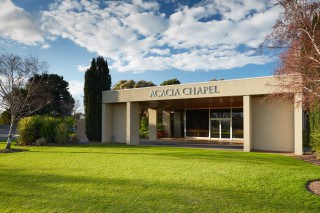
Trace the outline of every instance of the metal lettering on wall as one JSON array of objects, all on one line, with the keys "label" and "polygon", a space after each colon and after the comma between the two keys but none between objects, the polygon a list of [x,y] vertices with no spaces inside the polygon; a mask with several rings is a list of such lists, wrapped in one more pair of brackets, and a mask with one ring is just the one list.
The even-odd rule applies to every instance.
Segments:
[{"label": "metal lettering on wall", "polygon": [[151,97],[162,97],[171,96],[190,95],[197,95],[210,94],[219,93],[218,88],[217,86],[204,86],[202,87],[188,87],[180,89],[178,88],[173,89],[175,88],[152,90],[150,96]]}]

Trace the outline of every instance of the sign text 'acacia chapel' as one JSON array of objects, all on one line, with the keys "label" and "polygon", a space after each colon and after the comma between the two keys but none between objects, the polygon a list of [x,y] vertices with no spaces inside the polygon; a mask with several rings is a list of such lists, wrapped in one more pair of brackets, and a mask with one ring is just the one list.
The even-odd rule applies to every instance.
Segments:
[{"label": "sign text 'acacia chapel'", "polygon": [[150,96],[151,97],[162,97],[171,96],[190,95],[195,95],[210,94],[219,93],[218,88],[217,86],[203,86],[201,87],[195,87],[177,88],[162,89],[152,90]]}]

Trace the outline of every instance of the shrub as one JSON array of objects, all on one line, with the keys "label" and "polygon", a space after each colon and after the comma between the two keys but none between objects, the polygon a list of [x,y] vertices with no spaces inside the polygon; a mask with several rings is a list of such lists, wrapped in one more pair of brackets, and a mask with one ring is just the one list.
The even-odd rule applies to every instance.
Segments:
[{"label": "shrub", "polygon": [[26,117],[21,119],[18,123],[17,129],[20,135],[18,139],[18,142],[23,145],[27,145],[30,144],[35,143],[36,140],[40,138],[40,131],[39,131],[42,125],[42,121],[40,117],[41,116],[34,116],[30,117]]},{"label": "shrub", "polygon": [[74,126],[75,126],[76,122],[76,121],[73,117],[69,116],[64,118],[63,118],[62,122],[66,124],[70,130],[71,131],[72,131]]},{"label": "shrub", "polygon": [[70,128],[67,123],[63,123],[65,122],[58,124],[55,130],[56,132],[56,142],[60,144],[64,144],[68,142],[69,140]]},{"label": "shrub", "polygon": [[148,138],[149,136],[148,122],[148,118],[146,117],[142,117],[140,122],[140,126],[139,131],[140,137],[144,138]]},{"label": "shrub", "polygon": [[44,116],[42,117],[43,121],[43,125],[42,125],[40,130],[41,136],[45,139],[47,143],[54,143],[55,141],[55,129],[59,122],[59,119],[57,118],[46,116]]},{"label": "shrub", "polygon": [[[72,132],[75,121],[72,117],[60,118],[56,118],[48,116],[33,116],[27,117],[21,119],[18,123],[17,129],[20,136],[19,136],[18,140],[22,145],[26,145],[35,143],[38,145],[43,145],[47,143],[61,143],[63,144],[69,142],[69,137]],[[76,142],[76,136],[75,139],[71,139]]]},{"label": "shrub", "polygon": [[316,152],[317,156],[317,158],[320,158],[320,108],[319,103],[316,103],[313,107],[309,112],[309,116],[310,134],[310,143],[312,150]]},{"label": "shrub", "polygon": [[36,145],[41,146],[45,145],[46,143],[46,139],[44,138],[40,138],[35,141]]},{"label": "shrub", "polygon": [[69,134],[69,141],[72,143],[78,143],[78,141],[79,141],[76,133],[73,133]]}]

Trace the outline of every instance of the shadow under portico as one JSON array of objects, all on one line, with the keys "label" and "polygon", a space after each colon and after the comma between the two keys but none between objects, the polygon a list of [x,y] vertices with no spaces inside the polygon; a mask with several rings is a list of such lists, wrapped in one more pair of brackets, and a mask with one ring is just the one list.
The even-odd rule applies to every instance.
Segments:
[{"label": "shadow under portico", "polygon": [[[243,118],[242,120],[243,97],[236,97],[219,97],[203,98],[189,99],[167,100],[160,100],[140,102],[140,108],[148,109],[149,131],[149,140],[144,140],[139,144],[146,145],[150,144],[157,145],[193,146],[199,146],[199,143],[206,147],[214,146],[212,148],[220,147],[236,149],[241,149],[244,147],[237,144],[243,143],[243,140],[237,140],[239,139],[243,139]],[[241,116],[236,120],[235,115]],[[161,126],[159,131],[159,125]],[[230,147],[230,143],[233,145]]]},{"label": "shadow under portico", "polygon": [[243,105],[243,97],[241,96],[237,96],[233,97],[225,97],[203,98],[182,99],[172,100],[163,100],[149,101],[139,102],[141,108],[149,108],[167,110],[175,110],[196,109],[204,109],[215,108],[236,107],[242,107]]}]

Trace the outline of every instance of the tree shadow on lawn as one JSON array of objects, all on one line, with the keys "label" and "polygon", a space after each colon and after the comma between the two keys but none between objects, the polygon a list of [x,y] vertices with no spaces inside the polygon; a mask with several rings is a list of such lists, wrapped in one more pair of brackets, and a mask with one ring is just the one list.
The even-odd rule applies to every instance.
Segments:
[{"label": "tree shadow on lawn", "polygon": [[291,167],[296,166],[305,166],[305,162],[290,156],[284,156],[274,153],[264,153],[250,152],[252,153],[234,151],[216,150],[195,149],[176,147],[162,147],[140,146],[133,146],[122,144],[98,144],[97,146],[93,146],[89,145],[85,146],[65,146],[68,147],[77,147],[88,148],[86,149],[80,149],[58,150],[47,149],[35,150],[31,150],[31,152],[57,153],[86,154],[90,155],[94,154],[105,155],[125,155],[129,157],[160,157],[174,159],[174,158],[181,159],[200,160],[218,162],[226,162],[245,163],[257,165],[268,165],[287,166]]},{"label": "tree shadow on lawn", "polygon": [[[98,143],[87,143],[83,144],[72,144],[53,146],[41,146],[42,149],[12,149],[11,153],[26,151],[34,152],[53,153],[89,154],[114,155],[141,156],[150,157],[154,156],[158,157],[161,156],[164,158],[176,158],[200,160],[219,162],[225,162],[248,163],[256,165],[281,165],[290,167],[297,166],[305,166],[305,162],[292,156],[285,156],[275,153],[241,152],[230,150],[231,151],[222,150],[200,149],[193,149],[181,147],[147,146],[135,146],[123,144],[118,144],[110,143],[106,144]],[[54,150],[49,148],[61,148],[84,148],[79,150],[80,149]]]},{"label": "tree shadow on lawn", "polygon": [[12,148],[10,149],[0,149],[0,154],[6,154],[10,153],[25,152],[29,150],[27,149],[22,149]]},{"label": "tree shadow on lawn", "polygon": [[[252,211],[256,210],[275,211],[289,211],[306,212],[317,209],[320,210],[320,198],[309,196],[309,192],[305,195],[302,187],[297,183],[295,193],[285,188],[267,192],[262,189],[243,185],[242,184],[236,185],[233,184],[220,186],[219,183],[213,183],[212,186],[202,186],[191,183],[179,182],[171,180],[147,179],[129,179],[125,177],[120,178],[77,176],[69,174],[61,175],[49,173],[19,170],[6,167],[7,168],[0,168],[0,192],[3,199],[0,199],[0,205],[4,211],[13,205],[5,199],[8,195],[13,201],[14,205],[18,205],[21,211],[34,210],[41,208],[42,211],[76,211],[74,210],[88,211],[135,211],[139,212],[156,211],[184,211],[189,210],[201,212],[207,212],[232,210],[237,211]],[[269,188],[273,186],[265,186]]]},{"label": "tree shadow on lawn", "polygon": [[[45,149],[39,150],[32,149],[28,150],[28,149],[13,148],[10,150],[0,149],[0,154],[5,153],[14,153],[27,151],[34,152],[61,153],[84,154],[99,154],[103,155],[107,154],[137,156],[161,156],[165,158],[180,158],[187,159],[208,160],[216,162],[225,162],[248,163],[256,165],[271,165],[275,163],[277,165],[282,165],[291,167],[304,166],[305,162],[292,156],[282,156],[276,153],[262,153],[252,152],[250,153],[234,151],[203,149],[193,149],[181,147],[151,146],[136,146],[124,144],[110,143],[103,143],[98,142],[94,143],[84,143],[60,145],[42,146],[44,148],[48,147],[77,148],[86,148],[81,151],[77,150],[73,151],[65,151]],[[0,144],[5,146],[5,142],[0,143]],[[112,149],[118,149],[116,152]],[[14,146],[20,146],[18,145],[13,145]]]}]

